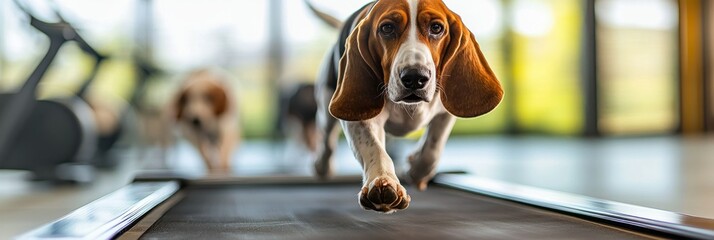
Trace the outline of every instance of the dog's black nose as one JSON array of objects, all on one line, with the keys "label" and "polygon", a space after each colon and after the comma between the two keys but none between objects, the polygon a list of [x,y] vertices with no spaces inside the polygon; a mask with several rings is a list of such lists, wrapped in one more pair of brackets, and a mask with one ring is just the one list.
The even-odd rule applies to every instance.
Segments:
[{"label": "dog's black nose", "polygon": [[200,128],[201,126],[201,120],[198,118],[192,118],[190,122],[192,126],[196,128]]},{"label": "dog's black nose", "polygon": [[424,88],[429,80],[428,71],[424,69],[414,68],[406,68],[400,72],[400,77],[403,84],[407,89],[416,90]]}]

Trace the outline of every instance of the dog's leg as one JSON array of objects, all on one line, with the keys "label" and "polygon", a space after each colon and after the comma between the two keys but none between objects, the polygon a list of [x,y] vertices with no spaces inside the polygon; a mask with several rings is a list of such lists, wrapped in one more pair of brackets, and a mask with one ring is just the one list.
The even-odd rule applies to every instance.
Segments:
[{"label": "dog's leg", "polygon": [[334,149],[336,148],[340,132],[337,126],[337,120],[328,113],[318,113],[318,120],[321,142],[317,147],[317,157],[314,164],[316,174],[319,178],[324,179],[329,177],[333,174],[333,169],[332,165]]},{"label": "dog's leg", "polygon": [[337,48],[336,45],[325,55],[325,58],[318,74],[314,92],[317,105],[316,121],[317,125],[318,141],[316,155],[316,159],[314,163],[315,172],[318,177],[324,179],[328,177],[333,173],[332,164],[333,153],[337,145],[340,131],[337,126],[337,120],[330,113],[328,109],[332,97],[335,91],[335,87],[330,87],[330,82],[337,82],[337,68],[335,65],[337,59]]},{"label": "dog's leg", "polygon": [[217,169],[217,165],[215,160],[216,154],[216,146],[213,144],[207,141],[200,141],[197,146],[203,160],[207,169],[209,172],[213,172]]},{"label": "dog's leg", "polygon": [[363,186],[359,194],[359,203],[363,208],[388,213],[407,208],[410,202],[410,198],[405,189],[400,183],[395,173],[394,164],[385,149],[385,134],[383,125],[374,120],[368,121],[341,121],[346,136],[354,154],[355,158],[359,160],[363,168]]},{"label": "dog's leg", "polygon": [[419,190],[422,191],[426,189],[428,181],[434,176],[436,168],[438,162],[452,128],[455,122],[455,117],[447,113],[444,113],[436,116],[432,119],[427,128],[420,141],[419,146],[416,151],[409,156],[408,161],[411,166],[408,172],[408,176],[411,182],[416,185]]},{"label": "dog's leg", "polygon": [[218,166],[220,170],[230,174],[231,166],[231,160],[232,154],[237,147],[238,149],[239,142],[237,134],[230,129],[231,131],[225,132],[218,146],[219,155],[218,157],[219,161]]}]

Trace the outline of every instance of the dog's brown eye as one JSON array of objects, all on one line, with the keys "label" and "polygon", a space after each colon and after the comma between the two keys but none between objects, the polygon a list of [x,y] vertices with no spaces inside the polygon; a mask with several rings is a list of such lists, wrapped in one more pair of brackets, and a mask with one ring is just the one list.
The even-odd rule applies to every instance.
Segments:
[{"label": "dog's brown eye", "polygon": [[395,28],[394,24],[390,23],[386,23],[386,24],[381,25],[380,30],[381,33],[385,35],[390,35],[394,33],[395,32]]},{"label": "dog's brown eye", "polygon": [[434,35],[438,35],[442,33],[444,29],[443,25],[439,23],[432,23],[430,27],[430,33]]}]

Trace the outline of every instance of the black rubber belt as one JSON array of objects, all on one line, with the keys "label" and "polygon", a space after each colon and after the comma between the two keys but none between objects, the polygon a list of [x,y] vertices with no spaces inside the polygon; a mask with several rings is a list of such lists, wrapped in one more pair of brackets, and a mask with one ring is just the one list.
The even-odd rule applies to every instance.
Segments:
[{"label": "black rubber belt", "polygon": [[186,197],[162,216],[142,237],[146,238],[193,239],[535,239],[629,239],[646,237],[580,219],[510,202],[437,186],[432,186],[425,192],[410,191],[412,202],[407,210],[388,215],[360,209],[357,203],[357,193],[360,185],[348,184],[331,185],[287,185],[221,186],[217,187],[189,186],[185,189]]}]

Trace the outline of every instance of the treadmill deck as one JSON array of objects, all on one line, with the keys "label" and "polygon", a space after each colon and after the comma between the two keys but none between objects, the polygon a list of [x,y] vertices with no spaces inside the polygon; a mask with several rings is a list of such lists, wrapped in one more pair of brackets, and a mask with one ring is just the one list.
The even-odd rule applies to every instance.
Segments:
[{"label": "treadmill deck", "polygon": [[646,236],[573,217],[507,201],[487,197],[440,186],[431,186],[426,192],[419,192],[412,188],[407,190],[413,199],[408,209],[391,214],[383,214],[361,209],[357,203],[357,192],[361,187],[356,184],[271,185],[188,186],[182,190],[184,198],[166,212],[143,234],[142,238],[227,239],[471,239],[593,239],[638,239]]}]

